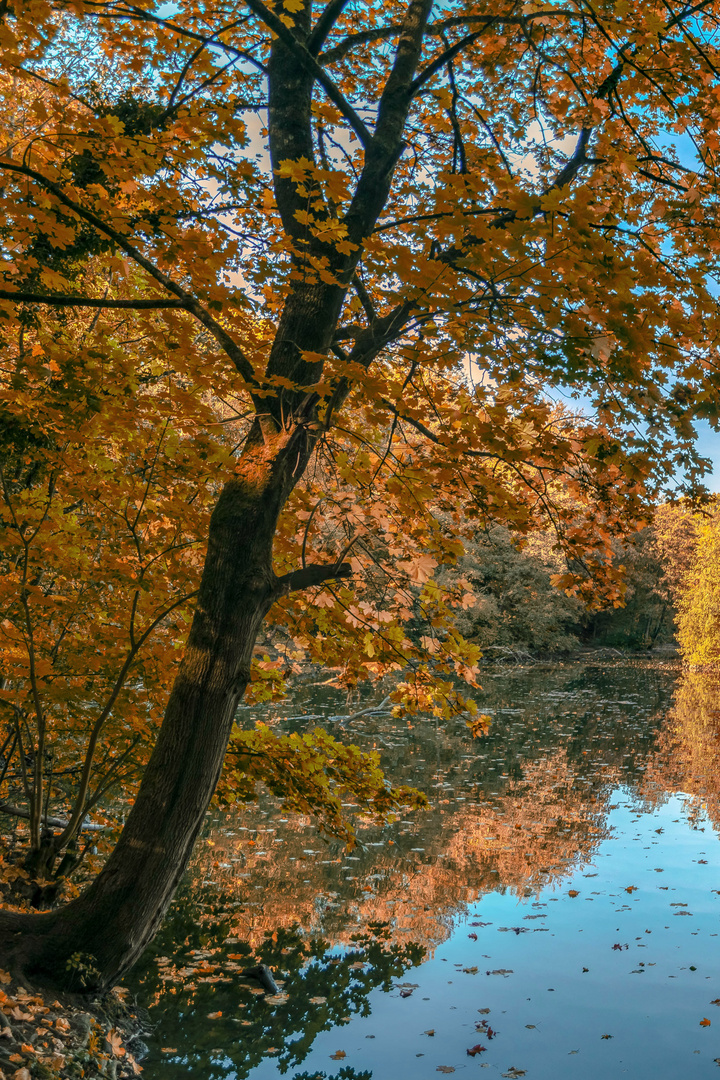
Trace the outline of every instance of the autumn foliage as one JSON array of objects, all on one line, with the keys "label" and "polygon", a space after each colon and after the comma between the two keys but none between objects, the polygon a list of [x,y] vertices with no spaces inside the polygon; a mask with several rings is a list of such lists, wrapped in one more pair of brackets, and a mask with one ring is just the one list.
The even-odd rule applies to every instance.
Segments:
[{"label": "autumn foliage", "polygon": [[[481,532],[500,524],[520,538],[552,528],[559,567],[554,583],[593,604],[622,602],[622,569],[613,563],[613,540],[647,521],[653,496],[680,469],[694,485],[703,471],[693,451],[693,416],[717,417],[717,305],[707,282],[717,270],[717,3],[524,4],[374,0],[370,3],[247,0],[218,7],[189,0],[176,4],[19,1],[0,4],[0,164],[1,502],[0,646],[3,672],[0,783],[11,786],[11,812],[28,813],[33,871],[63,877],[81,824],[119,784],[130,794],[144,769],[149,769],[109,873],[84,902],[118,926],[108,880],[153,881],[141,908],[164,911],[214,788],[240,696],[281,694],[285,680],[306,660],[335,667],[348,685],[394,673],[396,711],[474,712],[478,649],[462,635],[456,616],[474,602],[463,576],[439,580]],[[105,940],[92,949],[108,978],[133,958]],[[696,151],[689,165],[677,148],[689,138]],[[161,851],[172,851],[177,866],[165,874]]]}]

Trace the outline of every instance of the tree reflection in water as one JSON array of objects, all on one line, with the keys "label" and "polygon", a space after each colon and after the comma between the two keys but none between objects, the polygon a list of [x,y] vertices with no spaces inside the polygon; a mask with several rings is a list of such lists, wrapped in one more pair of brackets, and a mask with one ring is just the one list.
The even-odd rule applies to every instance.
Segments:
[{"label": "tree reflection in water", "polygon": [[[686,791],[693,776],[704,792],[713,778],[702,764],[718,737],[710,698],[700,700],[697,682],[682,682],[668,724],[663,727],[678,672],[671,666],[637,663],[630,665],[556,665],[488,678],[483,706],[495,719],[488,737],[473,742],[461,722],[397,721],[388,716],[365,715],[347,735],[353,742],[382,749],[385,769],[394,781],[416,784],[433,798],[431,810],[383,829],[361,822],[359,847],[351,852],[318,837],[308,819],[286,816],[277,802],[269,799],[211,822],[186,881],[155,943],[131,981],[161,1032],[161,1046],[154,1049],[147,1069],[156,1080],[246,1078],[265,1056],[274,1057],[282,1073],[301,1065],[318,1033],[370,1012],[367,997],[374,988],[389,989],[448,936],[456,916],[481,895],[497,890],[528,898],[587,862],[606,833],[605,820],[611,793],[623,785],[650,801],[676,789],[681,772]],[[340,712],[339,701],[326,690],[306,689],[287,708],[294,718],[269,717],[287,730],[303,727],[302,710],[315,714]],[[258,961],[268,964],[283,983],[280,998],[267,998],[238,972]],[[369,1080],[345,1066],[333,1080]]]}]

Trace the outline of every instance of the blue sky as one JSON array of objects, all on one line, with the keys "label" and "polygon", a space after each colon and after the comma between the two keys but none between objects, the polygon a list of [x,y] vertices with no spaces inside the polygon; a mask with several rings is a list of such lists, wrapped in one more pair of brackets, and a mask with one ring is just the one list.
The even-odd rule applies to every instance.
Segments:
[{"label": "blue sky", "polygon": [[702,455],[711,459],[714,466],[712,474],[708,475],[705,480],[707,487],[714,492],[720,492],[720,433],[713,431],[707,421],[697,421],[698,439],[697,445]]}]

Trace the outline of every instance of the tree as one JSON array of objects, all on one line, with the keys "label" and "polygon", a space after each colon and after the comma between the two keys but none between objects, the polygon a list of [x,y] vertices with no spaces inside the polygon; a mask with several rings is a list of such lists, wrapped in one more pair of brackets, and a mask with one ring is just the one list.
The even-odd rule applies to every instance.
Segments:
[{"label": "tree", "polygon": [[[171,12],[150,2],[3,0],[0,42],[3,51],[2,274],[6,570],[16,590],[5,633],[16,665],[9,705],[36,719],[27,796],[37,798],[45,748],[38,733],[56,678],[54,661],[34,667],[35,627],[58,596],[93,587],[95,570],[86,554],[66,550],[62,568],[35,566],[29,549],[74,514],[109,552],[117,529],[97,524],[93,469],[117,475],[125,531],[150,498],[147,523],[167,519],[156,542],[136,555],[122,587],[145,604],[135,573],[158,572],[160,599],[148,598],[141,627],[192,617],[180,665],[158,656],[158,680],[137,652],[123,673],[112,648],[104,677],[123,680],[108,712],[90,700],[90,731],[129,720],[122,700],[148,680],[160,691],[172,679],[161,725],[126,827],[103,870],[81,897],[62,909],[34,916],[1,913],[0,950],[27,974],[60,980],[71,953],[91,953],[102,986],[129,966],[154,934],[181,875],[219,775],[238,702],[252,680],[253,648],[268,612],[293,648],[343,668],[349,681],[395,668],[407,674],[395,693],[397,707],[473,708],[453,680],[474,681],[477,650],[443,622],[464,594],[444,596],[431,575],[462,552],[464,522],[528,532],[551,521],[572,572],[557,581],[580,595],[620,600],[622,575],[612,564],[611,538],[643,522],[654,487],[681,466],[697,480],[691,416],[717,416],[717,306],[706,285],[716,263],[716,3],[523,5],[421,0],[239,2],[209,6],[181,0]],[[142,438],[130,455],[104,456],[93,431],[131,426],[124,396],[139,398]],[[417,585],[434,634],[418,645],[402,629]],[[559,414],[550,399],[557,386],[590,395],[594,416]],[[174,428],[187,408],[195,432],[161,445],[162,424]],[[699,156],[693,169],[678,160],[673,137],[691,136]],[[227,418],[238,434],[235,444],[205,434]],[[177,467],[198,489],[172,500]],[[66,448],[83,464],[73,496]],[[202,554],[202,568],[180,554],[187,543]],[[325,536],[324,560],[306,555]],[[80,709],[76,738],[89,742]],[[186,524],[189,505],[203,520]]]},{"label": "tree", "polygon": [[[687,562],[675,583],[678,612],[677,616],[678,640],[685,661],[693,667],[717,667],[720,662],[720,573],[718,569],[718,556],[720,552],[720,523],[716,506],[702,514],[688,512],[674,515],[675,532],[680,539],[675,539],[675,555],[678,549],[686,556]],[[688,552],[688,536],[692,536],[692,554]],[[670,564],[669,571],[677,570],[677,562]],[[666,535],[666,546],[670,545]]]},{"label": "tree", "polygon": [[720,546],[720,522],[716,497],[711,497],[702,505],[686,502],[665,505],[658,508],[655,527],[655,546],[663,567],[663,589],[676,606],[677,639],[685,662],[695,668],[716,667],[720,659],[720,578],[718,574],[718,553]]}]

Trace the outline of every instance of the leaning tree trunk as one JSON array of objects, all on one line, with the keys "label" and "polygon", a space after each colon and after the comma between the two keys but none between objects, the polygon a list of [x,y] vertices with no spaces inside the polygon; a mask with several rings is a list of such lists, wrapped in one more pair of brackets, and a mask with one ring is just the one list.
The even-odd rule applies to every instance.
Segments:
[{"label": "leaning tree trunk", "polygon": [[283,588],[271,567],[272,543],[279,512],[312,449],[304,428],[296,427],[265,444],[260,438],[243,456],[243,474],[225,485],[211,518],[208,550],[195,614],[184,657],[169,700],[159,736],[134,805],[118,843],[101,874],[77,900],[54,912],[32,915],[0,912],[0,957],[3,965],[46,982],[61,983],[68,978],[67,962],[78,951],[97,969],[101,987],[112,982],[135,961],[157,930],[187,864],[218,779],[239,700],[249,681],[252,650],[263,618]]},{"label": "leaning tree trunk", "polygon": [[[76,952],[92,956],[100,987],[108,985],[132,964],[155,934],[187,864],[217,782],[237,707],[249,679],[252,650],[263,618],[280,594],[349,574],[349,567],[310,566],[277,579],[272,568],[272,546],[278,517],[289,495],[306,468],[321,427],[310,388],[322,374],[322,358],[330,349],[346,292],[357,267],[363,247],[385,205],[395,167],[404,149],[403,130],[414,92],[414,80],[432,0],[408,0],[392,67],[379,99],[373,135],[366,130],[365,163],[344,221],[351,252],[340,253],[308,235],[299,213],[306,208],[307,192],[281,173],[283,161],[314,160],[311,120],[316,61],[296,41],[309,35],[312,4],[304,0],[292,33],[267,10],[275,34],[268,69],[269,137],[277,205],[291,248],[295,274],[272,347],[252,436],[238,464],[237,476],[225,485],[211,519],[208,551],[186,652],[170,697],[160,733],[124,830],[102,873],[78,899],[59,911],[31,916],[0,912],[0,955],[3,965],[47,981],[67,982],[66,962]],[[348,356],[349,368],[368,365],[386,343],[399,335],[413,304],[404,301],[358,334]],[[347,394],[350,383],[342,378],[325,409],[324,423]],[[331,277],[316,272],[331,257]]]}]

